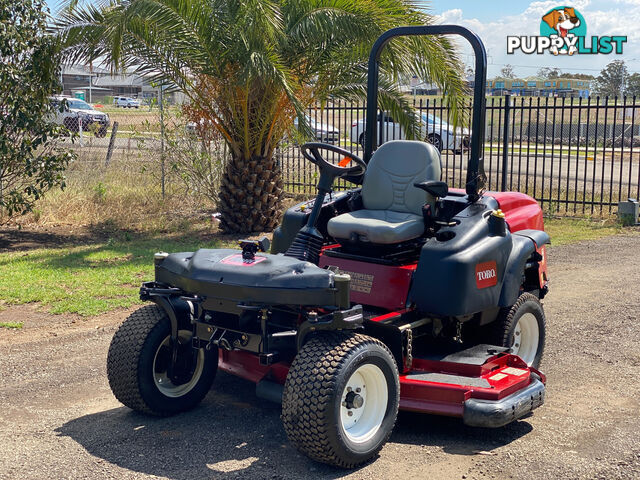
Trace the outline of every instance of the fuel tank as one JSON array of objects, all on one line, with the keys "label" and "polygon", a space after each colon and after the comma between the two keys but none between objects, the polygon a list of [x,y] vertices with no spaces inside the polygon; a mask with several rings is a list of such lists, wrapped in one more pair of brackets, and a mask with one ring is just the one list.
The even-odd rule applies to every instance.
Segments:
[{"label": "fuel tank", "polygon": [[422,248],[409,294],[408,303],[414,303],[419,310],[430,314],[448,316],[460,316],[480,312],[498,305],[513,245],[512,236],[508,229],[504,218],[494,213],[498,208],[496,199],[486,196],[479,201],[469,205],[452,218],[450,225],[440,228],[436,236],[428,240]]}]

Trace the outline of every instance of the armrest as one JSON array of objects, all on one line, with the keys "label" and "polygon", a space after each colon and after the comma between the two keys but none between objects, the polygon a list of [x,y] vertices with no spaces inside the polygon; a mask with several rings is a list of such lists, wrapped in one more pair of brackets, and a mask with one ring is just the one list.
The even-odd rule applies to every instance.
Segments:
[{"label": "armrest", "polygon": [[444,197],[448,194],[448,187],[446,182],[438,181],[424,181],[426,182],[414,183],[414,187],[421,189],[435,197],[439,198]]}]

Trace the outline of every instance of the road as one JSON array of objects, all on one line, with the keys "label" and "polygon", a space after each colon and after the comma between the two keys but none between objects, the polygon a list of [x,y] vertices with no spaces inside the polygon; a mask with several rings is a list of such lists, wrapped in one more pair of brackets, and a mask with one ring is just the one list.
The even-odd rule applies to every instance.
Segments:
[{"label": "road", "polygon": [[32,306],[9,307],[0,313],[0,321],[25,321],[23,330],[0,330],[0,479],[133,479],[166,478],[174,480],[232,478],[255,479],[345,478],[356,479],[413,479],[568,478],[637,479],[640,474],[639,412],[640,404],[640,346],[640,308],[638,254],[640,250],[640,231],[601,240],[550,249],[551,292],[545,301],[549,329],[547,349],[542,368],[548,376],[548,403],[527,419],[497,430],[469,429],[457,420],[402,412],[392,436],[376,461],[350,472],[317,464],[300,455],[287,441],[279,420],[279,406],[256,399],[252,384],[220,373],[205,401],[194,411],[166,419],[147,418],[120,405],[109,392],[105,372],[105,358],[111,336],[127,312],[121,311],[89,319],[49,315]]}]

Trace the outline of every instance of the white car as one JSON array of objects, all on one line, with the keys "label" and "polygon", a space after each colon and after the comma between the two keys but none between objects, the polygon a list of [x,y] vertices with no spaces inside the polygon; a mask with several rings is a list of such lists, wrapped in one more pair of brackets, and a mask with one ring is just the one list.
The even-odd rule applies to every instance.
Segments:
[{"label": "white car", "polygon": [[[447,149],[459,152],[470,147],[470,131],[465,128],[456,128],[432,114],[423,112],[420,116],[421,132],[421,137],[434,145],[440,151]],[[389,140],[406,139],[405,134],[399,123],[396,123],[392,117],[385,113],[382,131],[382,143]],[[364,147],[364,136],[366,122],[365,118],[352,122],[350,136],[351,142],[359,144]],[[377,117],[378,129],[380,124],[380,112]]]},{"label": "white car", "polygon": [[[325,124],[315,120],[314,118],[308,115],[304,115],[306,120],[314,133],[317,140],[324,143],[337,144],[340,138],[340,133],[339,129],[329,124]],[[299,122],[297,116],[294,120],[294,126],[297,130],[299,127]]]},{"label": "white car", "polygon": [[69,131],[78,132],[81,124],[83,131],[93,131],[96,136],[101,138],[106,136],[110,121],[108,114],[95,110],[93,106],[82,100],[72,97],[58,96],[48,98],[55,112],[51,121],[59,125],[64,125]]},{"label": "white car", "polygon": [[131,108],[140,108],[140,101],[136,99],[129,97],[118,96],[113,99],[114,106],[118,107]]}]

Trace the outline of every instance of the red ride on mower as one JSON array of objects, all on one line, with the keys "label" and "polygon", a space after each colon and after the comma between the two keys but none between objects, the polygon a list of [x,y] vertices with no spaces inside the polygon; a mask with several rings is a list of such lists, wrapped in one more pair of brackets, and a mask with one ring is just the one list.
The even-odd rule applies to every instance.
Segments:
[{"label": "red ride on mower", "polygon": [[[218,368],[257,383],[257,396],[281,402],[284,428],[293,445],[314,460],[349,468],[373,458],[390,436],[399,409],[459,417],[467,425],[496,428],[525,416],[544,402],[545,376],[537,370],[545,343],[545,317],[540,301],[547,292],[545,245],[550,239],[543,229],[542,211],[534,199],[522,194],[483,192],[484,174],[482,155],[486,53],[479,38],[459,25],[394,28],[379,37],[372,50],[369,63],[367,123],[364,159],[333,145],[309,143],[302,146],[304,156],[320,169],[317,198],[290,208],[274,235],[270,254],[267,241],[241,241],[241,249],[208,249],[155,256],[155,281],[143,284],[140,298],[154,302],[129,315],[114,336],[108,354],[108,378],[115,396],[131,409],[155,415],[169,415],[192,408],[206,396]],[[474,47],[476,61],[472,139],[465,191],[451,190],[441,179],[441,156],[433,145],[417,141],[389,141],[376,149],[378,69],[381,50],[393,36],[459,34]],[[344,178],[361,187],[337,194],[331,191],[335,179]]]}]

